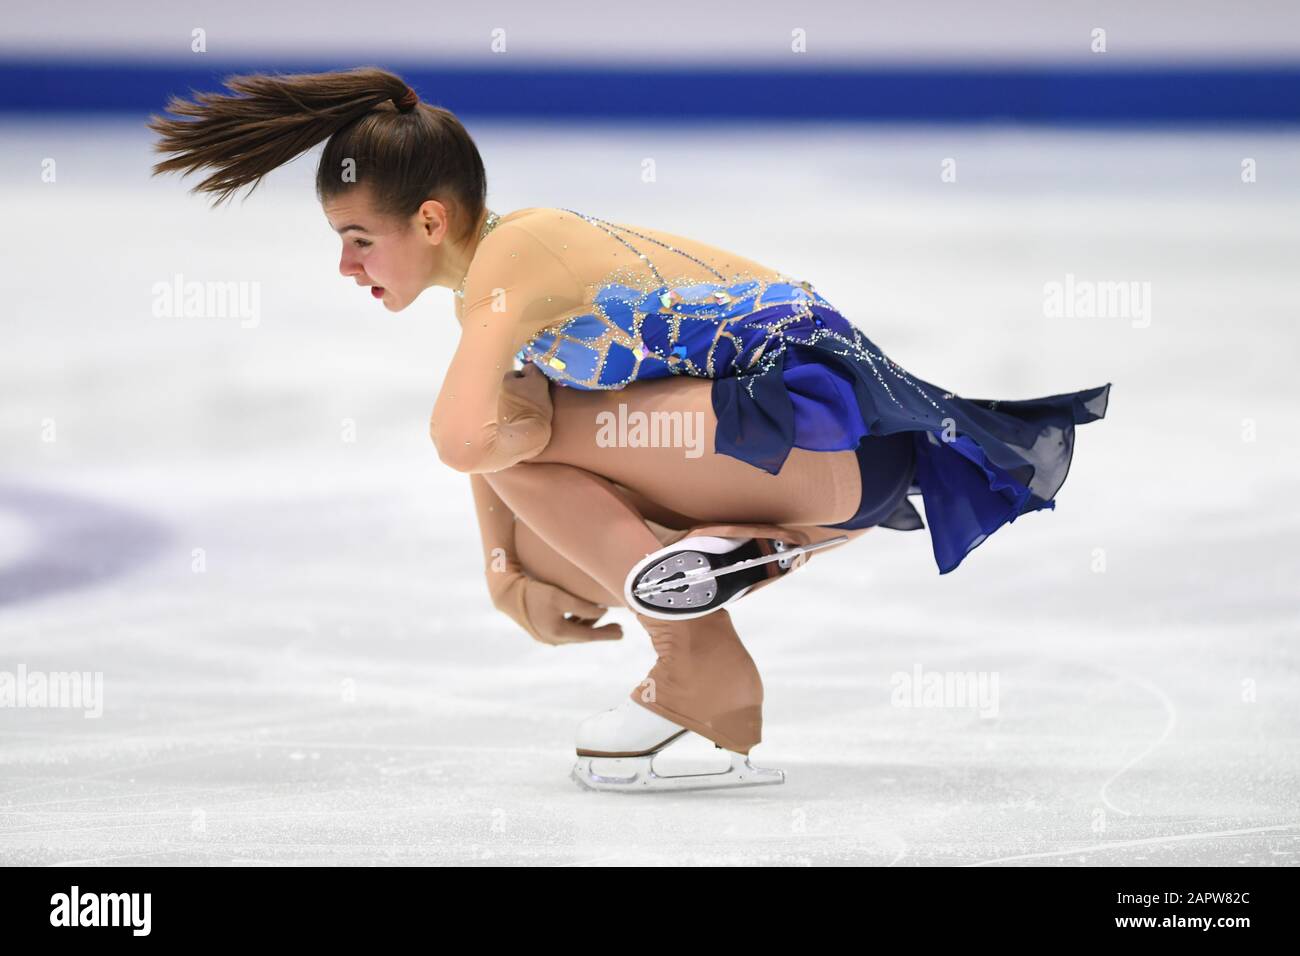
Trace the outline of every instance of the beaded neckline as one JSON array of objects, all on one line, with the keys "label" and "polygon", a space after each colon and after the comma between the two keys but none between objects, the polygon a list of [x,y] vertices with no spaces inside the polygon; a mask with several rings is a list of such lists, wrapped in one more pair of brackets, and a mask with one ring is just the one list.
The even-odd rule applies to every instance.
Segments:
[{"label": "beaded neckline", "polygon": [[[499,215],[489,209],[487,212],[487,217],[483,228],[479,236],[479,243],[497,226],[501,219]],[[455,295],[459,298],[463,299],[469,270],[467,268],[465,276],[462,280],[459,288],[455,291]]]}]

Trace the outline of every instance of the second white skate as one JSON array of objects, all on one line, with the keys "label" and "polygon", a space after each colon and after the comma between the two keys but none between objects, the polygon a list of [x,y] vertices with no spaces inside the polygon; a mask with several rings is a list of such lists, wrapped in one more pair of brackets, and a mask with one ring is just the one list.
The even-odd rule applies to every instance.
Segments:
[{"label": "second white skate", "polygon": [[577,736],[577,761],[572,770],[573,779],[588,789],[611,792],[641,792],[675,790],[714,789],[784,783],[785,771],[752,766],[747,755],[728,750],[730,766],[720,771],[677,774],[659,774],[652,765],[656,756],[669,746],[691,733],[687,728],[663,717],[627,698],[617,707],[594,715],[580,724]]}]

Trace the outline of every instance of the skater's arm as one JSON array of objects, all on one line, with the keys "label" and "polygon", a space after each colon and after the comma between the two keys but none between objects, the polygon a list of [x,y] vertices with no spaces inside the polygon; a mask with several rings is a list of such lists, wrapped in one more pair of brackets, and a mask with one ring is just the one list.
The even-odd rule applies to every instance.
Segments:
[{"label": "skater's arm", "polygon": [[595,625],[607,609],[549,583],[535,580],[525,573],[516,553],[514,515],[481,474],[470,474],[471,486],[479,521],[487,586],[493,606],[508,616],[537,641],[550,645],[620,639],[623,631],[618,624]]},{"label": "skater's arm", "polygon": [[579,303],[579,289],[568,268],[546,245],[523,229],[507,223],[488,235],[475,254],[466,282],[461,337],[431,415],[430,434],[442,461],[460,472],[477,473],[497,471],[532,457],[545,448],[550,438],[550,404],[547,382],[535,368],[529,380],[511,379],[509,389],[503,389],[503,378],[514,376],[512,359],[532,332]]},{"label": "skater's arm", "polygon": [[510,575],[521,571],[515,552],[514,514],[500,498],[481,474],[470,474],[470,480],[478,521],[489,591],[495,600],[499,591],[504,588]]}]

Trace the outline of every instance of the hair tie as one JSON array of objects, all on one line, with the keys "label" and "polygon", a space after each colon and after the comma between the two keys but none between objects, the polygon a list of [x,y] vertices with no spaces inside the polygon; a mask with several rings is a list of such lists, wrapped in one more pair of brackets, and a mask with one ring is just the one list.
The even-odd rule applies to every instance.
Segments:
[{"label": "hair tie", "polygon": [[408,112],[414,108],[419,102],[418,94],[409,86],[407,86],[404,93],[399,97],[393,97],[394,101],[401,112]]}]

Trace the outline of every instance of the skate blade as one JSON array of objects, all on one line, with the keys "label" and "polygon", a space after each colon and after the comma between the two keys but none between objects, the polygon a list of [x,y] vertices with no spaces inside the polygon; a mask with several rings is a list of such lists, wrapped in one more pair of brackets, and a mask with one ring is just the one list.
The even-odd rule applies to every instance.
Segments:
[{"label": "skate blade", "polygon": [[687,613],[709,609],[718,590],[716,575],[710,573],[711,565],[708,556],[698,551],[684,550],[669,553],[637,575],[632,592],[640,606],[658,610]]},{"label": "skate blade", "polygon": [[[680,774],[660,775],[653,768],[654,754],[632,757],[612,758],[580,756],[572,769],[571,776],[586,789],[607,792],[640,792],[724,789],[785,783],[785,774],[782,770],[752,766],[747,755],[727,750],[731,765],[723,770]],[[597,760],[612,767],[609,771],[597,772],[591,764]]]},{"label": "skate blade", "polygon": [[789,548],[778,541],[774,554],[739,562],[727,567],[712,569],[709,557],[714,553],[698,550],[677,550],[675,544],[648,555],[631,569],[625,582],[624,595],[627,605],[637,613],[663,620],[686,620],[705,616],[733,603],[746,595],[753,585],[738,589],[724,600],[715,600],[719,586],[718,578],[775,561],[787,573],[803,563],[808,553],[847,542],[849,537],[841,535],[821,542]]}]

